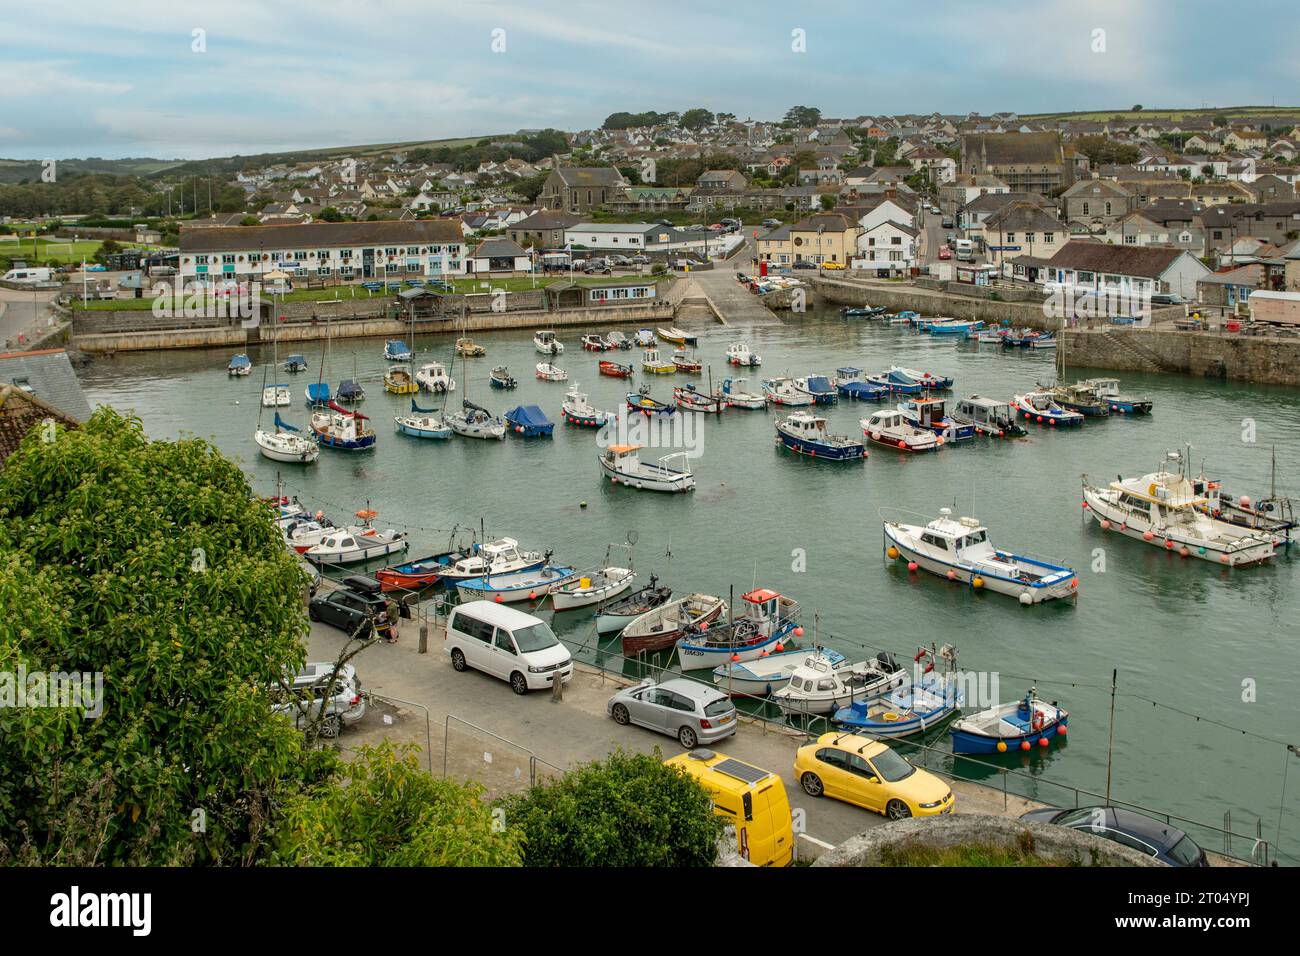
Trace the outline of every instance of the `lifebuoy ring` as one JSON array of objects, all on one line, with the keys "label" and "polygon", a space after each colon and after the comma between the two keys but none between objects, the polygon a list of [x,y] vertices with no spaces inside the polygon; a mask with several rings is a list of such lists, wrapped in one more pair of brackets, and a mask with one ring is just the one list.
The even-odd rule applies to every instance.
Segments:
[{"label": "lifebuoy ring", "polygon": [[1041,712],[1036,711],[1031,721],[1031,727],[1033,731],[1037,732],[1042,730],[1044,725],[1044,719]]}]

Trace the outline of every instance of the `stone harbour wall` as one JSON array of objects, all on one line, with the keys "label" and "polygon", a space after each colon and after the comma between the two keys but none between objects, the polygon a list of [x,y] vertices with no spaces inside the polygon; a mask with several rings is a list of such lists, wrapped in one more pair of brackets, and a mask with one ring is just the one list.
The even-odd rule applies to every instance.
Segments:
[{"label": "stone harbour wall", "polygon": [[1078,329],[1065,331],[1060,339],[1070,365],[1116,370],[1158,371],[1277,385],[1300,386],[1300,338],[1282,338],[1211,332],[1175,331],[1171,329]]}]

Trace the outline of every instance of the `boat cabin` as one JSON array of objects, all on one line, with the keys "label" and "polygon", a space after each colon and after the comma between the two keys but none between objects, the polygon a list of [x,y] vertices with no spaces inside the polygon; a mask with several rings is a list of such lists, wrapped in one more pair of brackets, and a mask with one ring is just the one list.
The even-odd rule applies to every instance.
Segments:
[{"label": "boat cabin", "polygon": [[827,420],[822,417],[797,413],[789,416],[784,422],[785,430],[794,436],[805,440],[822,442],[828,440],[827,427]]},{"label": "boat cabin", "polygon": [[992,399],[982,398],[976,395],[958,402],[956,412],[964,418],[978,425],[1000,427],[1014,421],[1014,415],[1010,406],[1007,402]]},{"label": "boat cabin", "polygon": [[843,367],[836,369],[836,379],[837,383],[844,383],[861,381],[862,369],[853,367]]},{"label": "boat cabin", "polygon": [[622,464],[634,464],[639,463],[639,452],[644,446],[636,444],[616,444],[606,447],[604,454],[604,458],[610,465],[615,466]]},{"label": "boat cabin", "polygon": [[534,340],[536,344],[543,346],[548,346],[552,344],[556,341],[556,333],[552,330],[540,330],[535,333]]},{"label": "boat cabin", "polygon": [[870,431],[889,429],[899,429],[905,427],[911,427],[910,423],[906,421],[902,413],[896,410],[882,410],[874,413],[868,421],[867,428]]},{"label": "boat cabin", "polygon": [[783,596],[771,589],[761,588],[743,594],[736,619],[754,622],[759,625],[761,631],[767,635],[780,622],[792,618],[798,607],[797,602]]},{"label": "boat cabin", "polygon": [[997,556],[988,538],[987,530],[974,518],[964,517],[954,520],[951,516],[950,509],[941,509],[941,517],[929,523],[919,537],[921,541],[937,549],[960,555],[967,560],[992,559]]},{"label": "boat cabin", "polygon": [[932,429],[944,427],[947,423],[945,412],[945,400],[936,398],[920,398],[906,401],[906,406],[916,413],[916,422],[920,427]]},{"label": "boat cabin", "polygon": [[477,546],[474,554],[456,561],[452,566],[453,573],[480,573],[483,568],[526,562],[530,558],[520,548],[516,540],[509,538],[501,538]]},{"label": "boat cabin", "polygon": [[1042,391],[1029,392],[1024,397],[1025,403],[1036,410],[1045,412],[1060,411],[1060,408],[1054,400],[1050,393]]}]

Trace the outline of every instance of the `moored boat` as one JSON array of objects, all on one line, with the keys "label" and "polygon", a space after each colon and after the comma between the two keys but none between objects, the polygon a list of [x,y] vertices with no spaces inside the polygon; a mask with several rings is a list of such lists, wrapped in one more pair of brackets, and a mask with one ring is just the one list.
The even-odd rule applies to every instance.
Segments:
[{"label": "moored boat", "polygon": [[582,348],[587,351],[602,352],[606,351],[617,346],[610,343],[598,333],[590,333],[582,335],[580,342]]},{"label": "moored boat", "polygon": [[768,400],[762,395],[749,392],[740,387],[745,384],[746,379],[740,378],[725,378],[721,384],[719,391],[721,397],[728,407],[751,410],[766,409]]},{"label": "moored boat", "polygon": [[950,390],[954,384],[954,379],[950,376],[898,366],[891,366],[887,373],[888,377],[897,383],[918,385],[925,390]]},{"label": "moored boat", "polygon": [[936,655],[948,662],[948,671],[942,675],[931,673],[936,652],[923,650],[913,661],[919,665],[920,660],[929,658],[924,676],[913,678],[880,701],[856,701],[836,711],[833,717],[834,722],[885,738],[899,738],[927,732],[939,726],[961,708],[962,694],[955,681],[955,651],[947,644]]},{"label": "moored boat", "polygon": [[845,306],[840,309],[840,314],[844,316],[865,317],[872,317],[883,314],[887,311],[886,307],[871,307],[867,306],[855,307]]},{"label": "moored boat", "polygon": [[302,354],[295,353],[287,357],[282,364],[284,371],[291,373],[296,373],[306,371],[308,367],[308,363]]},{"label": "moored boat", "polygon": [[597,410],[589,401],[587,393],[579,391],[576,382],[567,392],[561,408],[562,418],[567,424],[590,428],[602,428],[614,418],[612,413]]},{"label": "moored boat", "polygon": [[811,397],[816,404],[834,404],[837,399],[837,392],[829,377],[821,375],[813,375],[792,379],[793,388]]},{"label": "moored boat", "polygon": [[261,407],[288,407],[291,403],[291,394],[288,386],[272,384],[263,388],[261,398]]},{"label": "moored boat", "polygon": [[946,415],[945,401],[939,398],[922,397],[906,400],[897,406],[898,410],[909,423],[915,427],[933,432],[945,442],[961,441],[972,439],[975,434],[974,426],[957,422]]},{"label": "moored boat", "polygon": [[486,348],[475,343],[471,338],[465,337],[459,337],[455,343],[455,350],[456,354],[462,357],[480,357],[486,355]]},{"label": "moored boat", "polygon": [[629,365],[624,365],[611,361],[603,361],[599,361],[599,373],[603,375],[619,378],[629,378],[633,373],[633,368]]},{"label": "moored boat", "polygon": [[690,373],[698,373],[702,371],[702,364],[698,358],[688,354],[685,350],[680,349],[673,352],[672,361],[675,370],[679,372]]},{"label": "moored boat", "polygon": [[657,330],[659,337],[668,342],[681,346],[695,346],[699,343],[697,337],[674,326],[667,329],[659,328]]},{"label": "moored boat", "polygon": [[676,371],[676,367],[673,363],[662,358],[658,349],[648,349],[643,353],[642,364],[642,369],[652,374],[671,374]]},{"label": "moored boat", "polygon": [[506,389],[512,389],[518,386],[514,377],[510,375],[507,366],[497,366],[492,369],[490,375],[490,385],[497,388]]},{"label": "moored boat", "polygon": [[1078,382],[1070,385],[1062,384],[1048,387],[1040,385],[1041,389],[1050,393],[1056,402],[1065,409],[1075,411],[1087,417],[1108,417],[1110,413],[1110,405],[1098,395],[1094,387],[1083,382]]},{"label": "moored boat", "polygon": [[1041,389],[1020,395],[1013,395],[1012,405],[1024,420],[1055,426],[1079,426],[1084,422],[1084,416],[1077,412],[1064,408],[1054,400],[1052,393]]},{"label": "moored boat", "polygon": [[762,382],[763,395],[770,404],[794,407],[804,407],[814,405],[816,401],[813,396],[797,388],[792,379],[785,377],[770,378]]},{"label": "moored boat", "polygon": [[983,711],[956,719],[949,728],[954,754],[985,754],[1004,753],[1012,750],[1029,751],[1033,746],[1045,747],[1053,737],[1066,735],[1069,714],[1055,702],[1049,703],[1037,697],[1036,688],[1030,688],[1025,697],[1018,701],[996,705]]},{"label": "moored boat", "polygon": [[870,441],[880,445],[910,452],[934,451],[942,444],[942,438],[931,431],[918,428],[908,422],[897,409],[888,409],[875,412],[870,418],[859,420],[864,434]]},{"label": "moored boat", "polygon": [[761,365],[761,357],[752,351],[750,345],[745,342],[737,342],[728,346],[726,353],[727,362],[732,365],[743,367],[756,367]]},{"label": "moored boat", "polygon": [[559,342],[553,330],[540,330],[535,333],[533,340],[536,351],[543,354],[558,355],[562,353],[564,349],[563,343]]},{"label": "moored boat", "polygon": [[283,421],[277,412],[274,419],[276,429],[273,433],[259,428],[255,433],[254,438],[262,455],[271,460],[287,463],[310,464],[319,458],[319,446],[313,441],[301,435],[299,429]]},{"label": "moored boat", "polygon": [[590,606],[615,598],[628,590],[634,582],[635,572],[629,568],[607,566],[593,572],[587,572],[551,590],[552,605],[557,612]]},{"label": "moored boat", "polygon": [[699,390],[694,383],[689,383],[684,386],[675,387],[673,391],[675,404],[679,410],[719,414],[726,404],[720,395],[710,395]]},{"label": "moored boat", "polygon": [[665,604],[671,599],[672,589],[658,584],[658,578],[652,575],[647,585],[630,594],[604,605],[595,613],[596,629],[598,634],[604,636],[619,633],[630,623],[648,612]]},{"label": "moored boat", "polygon": [[846,657],[830,648],[816,648],[812,650],[794,649],[785,650],[747,661],[729,661],[714,668],[713,677],[714,684],[732,696],[766,697],[786,686],[797,667],[814,657],[820,658],[830,663],[833,670],[846,664]]},{"label": "moored boat", "polygon": [[694,592],[682,598],[668,601],[645,612],[623,627],[621,635],[623,656],[632,657],[640,653],[652,653],[671,649],[688,629],[705,630],[725,612],[728,604],[722,598]]},{"label": "moored boat", "polygon": [[608,333],[606,340],[609,345],[614,348],[626,350],[631,348],[633,344],[632,340],[625,335],[622,331],[615,330]]},{"label": "moored boat", "polygon": [[412,350],[405,343],[400,340],[388,340],[385,345],[384,354],[385,361],[400,363],[409,362],[413,356]]},{"label": "moored boat", "polygon": [[486,576],[494,576],[541,568],[549,559],[549,554],[521,548],[517,540],[509,537],[504,537],[471,546],[469,553],[454,560],[441,574],[441,578],[448,583]]},{"label": "moored boat", "polygon": [[775,422],[778,443],[789,450],[811,457],[835,461],[860,460],[868,457],[864,442],[850,436],[829,434],[827,427],[827,420],[823,417],[801,412],[796,412]]},{"label": "moored boat", "polygon": [[[632,444],[617,444],[604,449],[597,459],[603,475],[614,484],[620,484],[637,489],[675,493],[689,491],[695,488],[695,480],[689,466],[689,459],[683,451],[661,457],[655,465],[640,461],[639,452],[643,446]],[[682,466],[674,468],[669,464],[680,459]]]},{"label": "moored boat", "polygon": [[1027,430],[1016,421],[1015,411],[1008,402],[973,395],[968,398],[959,400],[950,414],[951,419],[959,423],[972,426],[976,434],[1004,438],[1017,437],[1027,435]]},{"label": "moored boat", "polygon": [[244,377],[251,374],[252,367],[250,359],[246,354],[241,353],[233,356],[228,363],[227,370],[228,375],[234,377]]},{"label": "moored boat", "polygon": [[382,590],[416,590],[436,584],[441,580],[443,572],[457,560],[465,556],[465,551],[457,550],[427,556],[387,567],[376,572],[374,576],[380,583]]},{"label": "moored boat", "polygon": [[1084,380],[1083,384],[1090,386],[1098,398],[1108,403],[1111,413],[1135,415],[1150,414],[1154,405],[1149,399],[1124,394],[1120,392],[1120,381],[1116,378],[1092,378]]},{"label": "moored boat", "polygon": [[367,416],[345,409],[331,401],[322,408],[317,408],[311,415],[311,429],[315,440],[321,447],[349,451],[360,451],[373,449],[376,443],[377,435],[369,425]]},{"label": "moored boat", "polygon": [[455,391],[456,387],[455,381],[450,377],[444,364],[439,362],[431,362],[423,364],[415,375],[416,382],[423,389],[432,393],[439,394]]},{"label": "moored boat", "polygon": [[783,642],[791,637],[803,635],[797,621],[799,607],[796,601],[767,588],[757,588],[742,595],[738,612],[732,620],[716,623],[706,628],[686,628],[676,641],[678,663],[681,670],[712,669],[724,663],[756,659],[772,651],[783,651]]},{"label": "moored boat", "polygon": [[409,416],[395,416],[394,421],[398,432],[417,438],[442,440],[451,438],[453,432],[444,418],[433,410],[421,408],[412,398]]},{"label": "moored boat", "polygon": [[486,439],[505,439],[506,423],[499,417],[492,415],[489,411],[466,400],[462,400],[462,411],[452,413],[445,416],[445,421],[452,431],[464,437]]},{"label": "moored boat", "polygon": [[888,652],[881,652],[873,659],[836,666],[832,660],[821,655],[810,655],[795,668],[786,686],[774,692],[771,698],[785,715],[827,715],[854,702],[868,702],[880,699],[902,686],[907,681],[907,673]]},{"label": "moored boat", "polygon": [[414,394],[419,391],[419,385],[415,382],[408,365],[393,365],[387,370],[384,376],[384,383],[385,391],[394,394],[403,395]]},{"label": "moored boat", "polygon": [[305,552],[304,557],[317,564],[341,565],[367,561],[371,559],[406,550],[409,544],[405,534],[394,529],[377,530],[373,526],[373,520],[379,513],[368,508],[355,513],[362,523],[333,530]]},{"label": "moored boat", "polygon": [[507,424],[512,432],[524,437],[552,437],[554,424],[537,405],[521,405],[505,412],[504,417]]},{"label": "moored boat", "polygon": [[547,596],[551,590],[571,581],[577,575],[573,567],[558,567],[547,564],[539,568],[512,573],[492,575],[456,581],[455,585],[461,600],[484,599],[502,603],[510,603],[524,601],[538,601]]},{"label": "moored boat", "polygon": [[536,366],[536,376],[539,380],[556,382],[568,380],[568,372],[550,363],[538,363]]},{"label": "moored boat", "polygon": [[364,400],[365,396],[364,390],[360,383],[352,379],[345,379],[340,384],[335,395],[335,400],[340,403],[351,404],[357,404]]},{"label": "moored boat", "polygon": [[836,370],[836,376],[832,381],[839,394],[854,400],[877,400],[890,394],[890,388],[876,383],[867,381],[863,376],[862,369],[854,367],[841,367]]},{"label": "moored boat", "polygon": [[648,394],[648,386],[634,393],[630,392],[626,394],[626,400],[629,410],[642,413],[648,416],[666,416],[674,414],[677,410],[674,405],[667,404],[654,399]]}]

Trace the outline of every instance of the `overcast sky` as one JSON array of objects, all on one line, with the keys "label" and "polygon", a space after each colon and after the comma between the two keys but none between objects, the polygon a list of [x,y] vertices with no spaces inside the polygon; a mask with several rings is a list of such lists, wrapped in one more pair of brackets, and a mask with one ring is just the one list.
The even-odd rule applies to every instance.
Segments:
[{"label": "overcast sky", "polygon": [[1063,0],[897,3],[820,1],[794,13],[790,2],[706,3],[671,0],[490,3],[396,0],[220,0],[200,5],[182,0],[110,0],[7,3],[0,38],[0,157],[37,158],[154,156],[187,158],[511,132],[530,127],[588,128],[615,111],[680,110],[698,106],[747,118],[778,119],[791,104],[818,106],[827,117],[899,112],[1046,111],[1300,103],[1300,21],[1293,3],[1267,0],[1243,8],[1212,0]]}]

